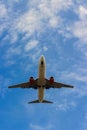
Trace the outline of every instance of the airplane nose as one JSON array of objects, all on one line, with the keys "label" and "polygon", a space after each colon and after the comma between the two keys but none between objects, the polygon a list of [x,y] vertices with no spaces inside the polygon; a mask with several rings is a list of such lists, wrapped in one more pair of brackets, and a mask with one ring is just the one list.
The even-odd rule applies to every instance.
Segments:
[{"label": "airplane nose", "polygon": [[41,61],[41,65],[43,65],[43,61]]},{"label": "airplane nose", "polygon": [[41,55],[39,62],[40,67],[41,66],[45,66],[45,59],[43,55]]},{"label": "airplane nose", "polygon": [[40,59],[40,64],[43,65],[44,65],[45,61],[43,54]]},{"label": "airplane nose", "polygon": [[41,59],[42,60],[44,61],[44,56],[42,54]]}]

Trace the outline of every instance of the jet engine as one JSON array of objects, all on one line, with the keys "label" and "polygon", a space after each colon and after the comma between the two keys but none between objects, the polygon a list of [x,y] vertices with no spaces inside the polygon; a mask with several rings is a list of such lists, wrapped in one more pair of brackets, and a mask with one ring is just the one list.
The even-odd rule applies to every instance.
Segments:
[{"label": "jet engine", "polygon": [[54,82],[54,77],[50,77],[49,82],[51,84],[55,83]]},{"label": "jet engine", "polygon": [[34,84],[34,78],[32,77],[30,77],[29,82],[31,85]]}]

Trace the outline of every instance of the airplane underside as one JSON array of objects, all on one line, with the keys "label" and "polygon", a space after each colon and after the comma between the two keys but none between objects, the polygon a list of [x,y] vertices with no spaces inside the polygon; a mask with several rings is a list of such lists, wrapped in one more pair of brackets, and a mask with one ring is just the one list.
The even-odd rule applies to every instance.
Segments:
[{"label": "airplane underside", "polygon": [[25,82],[23,83],[10,86],[7,88],[29,88],[38,89],[38,99],[27,103],[30,103],[28,104],[35,103],[53,103],[53,102],[46,100],[44,100],[44,91],[45,89],[54,88],[63,88],[61,87],[73,88],[74,86],[58,82],[57,82],[53,79],[55,78],[51,76],[49,79],[47,79],[45,74],[46,70],[46,64],[44,56],[42,55],[40,58],[38,66],[38,77],[39,78],[35,79],[32,77],[31,76],[28,82]]}]

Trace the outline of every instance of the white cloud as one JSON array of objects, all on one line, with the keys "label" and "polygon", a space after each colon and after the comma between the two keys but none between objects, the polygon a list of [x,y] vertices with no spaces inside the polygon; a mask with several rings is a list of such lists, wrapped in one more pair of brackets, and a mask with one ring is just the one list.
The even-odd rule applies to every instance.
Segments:
[{"label": "white cloud", "polygon": [[20,54],[20,47],[16,47],[12,48],[9,48],[8,51],[9,54]]},{"label": "white cloud", "polygon": [[[72,0],[64,0],[66,1],[60,0],[42,0],[43,1],[35,0],[29,1],[29,10],[28,10],[22,14],[20,16],[19,11],[18,9],[16,13],[14,13],[14,9],[16,2],[19,2],[19,0],[12,0],[14,1],[8,0],[7,8],[8,7],[9,7],[8,10],[6,9],[5,5],[1,3],[1,5],[0,7],[2,11],[2,13],[0,13],[1,17],[7,15],[8,17],[5,22],[3,19],[3,24],[1,24],[0,31],[2,34],[3,30],[8,29],[9,33],[11,36],[11,42],[13,43],[17,41],[17,35],[20,34],[20,33],[26,35],[22,37],[26,38],[25,39],[30,37],[31,36],[35,34],[42,35],[40,34],[47,30],[48,27],[55,28],[57,28],[61,21],[61,17],[58,16],[58,13],[63,10],[66,10],[72,6],[73,4]],[[9,12],[8,14],[6,13]]]},{"label": "white cloud", "polygon": [[59,21],[56,17],[49,20],[49,22],[50,26],[54,28],[57,27],[58,23],[60,20]]},{"label": "white cloud", "polygon": [[62,79],[66,80],[67,79],[71,81],[72,81],[72,85],[75,86],[73,87],[75,88],[70,91],[65,91],[64,94],[66,93],[67,95],[71,93],[75,95],[75,96],[79,98],[83,97],[87,95],[87,69],[82,69],[78,67],[79,68],[75,68],[73,69],[77,71],[72,72],[68,72],[67,70],[67,72],[63,72]]},{"label": "white cloud", "polygon": [[58,25],[59,24],[60,24],[61,19],[58,15],[58,12],[61,10],[66,10],[72,6],[72,0],[68,0],[62,1],[64,0],[60,1],[62,0],[54,0],[56,1],[52,0],[48,1],[44,0],[40,1],[36,0],[38,1],[31,0],[33,1],[29,1],[29,10],[26,12],[15,21],[15,25],[14,25],[16,30],[19,32],[25,33],[25,31],[28,35],[29,36],[30,36],[35,33],[39,33],[38,34],[42,32],[50,26],[50,27],[54,28],[56,27],[57,29]]},{"label": "white cloud", "polygon": [[79,15],[80,19],[84,19],[87,18],[87,8],[83,7],[85,6],[80,5],[79,8]]},{"label": "white cloud", "polygon": [[67,111],[69,109],[76,107],[78,105],[73,101],[68,101],[64,99],[63,102],[62,100],[60,104],[59,102],[54,105],[56,108],[56,110]]},{"label": "white cloud", "polygon": [[16,20],[15,23],[14,27],[20,34],[20,32],[25,33],[26,32],[28,36],[30,36],[36,32],[38,32],[38,34],[41,30],[42,29],[41,24],[40,15],[37,10],[33,9],[30,10]]},{"label": "white cloud", "polygon": [[87,130],[87,113],[83,114],[85,115],[83,118],[83,120],[81,124],[79,129],[82,130]]},{"label": "white cloud", "polygon": [[0,2],[0,36],[2,34],[3,30],[5,30],[6,29],[8,25],[6,21],[8,16],[8,11],[4,3]]},{"label": "white cloud", "polygon": [[68,74],[67,73],[65,77],[73,79],[79,81],[87,83],[87,75],[81,74],[83,73],[70,72]]},{"label": "white cloud", "polygon": [[[13,34],[11,34],[11,41],[10,41],[12,44],[17,42],[18,38],[18,35],[17,34],[13,32]],[[10,37],[9,36],[9,38],[10,38]]]},{"label": "white cloud", "polygon": [[49,130],[53,129],[53,126],[50,124],[47,125],[49,126],[44,126],[46,127],[38,125],[30,124],[31,129],[34,130]]},{"label": "white cloud", "polygon": [[47,45],[46,47],[45,45],[43,48],[44,51],[47,51],[48,49]]},{"label": "white cloud", "polygon": [[42,0],[41,2],[37,0],[37,2],[33,0],[32,0],[31,5],[33,5],[34,8],[36,4],[39,6],[37,6],[41,11],[41,12],[47,16],[49,16],[49,17],[53,15],[58,13],[58,11],[63,10],[68,10],[66,9],[71,8],[69,7],[73,5],[73,4],[72,0],[64,0],[66,1],[60,0]]},{"label": "white cloud", "polygon": [[87,21],[86,23],[87,19],[83,20],[81,20],[75,23],[73,28],[73,32],[74,36],[78,38],[82,43],[83,45],[85,43],[86,45],[87,41]]},{"label": "white cloud", "polygon": [[79,19],[75,22],[74,23],[71,28],[71,31],[74,37],[78,39],[76,42],[75,46],[78,50],[82,51],[81,52],[84,56],[84,58],[87,58],[87,50],[86,52],[87,48],[87,8],[85,6],[81,5],[79,5],[79,7],[77,9],[76,15],[77,14]]},{"label": "white cloud", "polygon": [[85,43],[86,45],[87,41],[87,10],[84,6],[80,5],[77,12],[79,19],[79,20],[75,22],[73,28],[72,26],[72,31],[75,37],[77,37],[82,43],[83,45]]},{"label": "white cloud", "polygon": [[[9,63],[13,64],[14,63],[13,58],[13,56],[20,55],[21,53],[21,46],[16,47],[12,46],[8,48],[8,51],[7,49],[5,56],[4,54],[4,58],[6,58],[7,60],[7,65],[9,60],[9,62]],[[13,59],[12,60],[11,62],[9,59]]]},{"label": "white cloud", "polygon": [[38,57],[42,54],[42,49],[38,47],[39,48],[35,48],[37,49],[31,54],[30,55],[31,59],[32,57],[33,62],[37,62]]},{"label": "white cloud", "polygon": [[0,1],[0,18],[2,18],[6,16],[7,15],[7,11],[6,6],[2,3]]},{"label": "white cloud", "polygon": [[0,77],[0,95],[3,99],[6,93],[8,88],[7,89],[9,82],[10,84],[10,78],[8,77],[3,77],[1,74]]},{"label": "white cloud", "polygon": [[6,27],[6,25],[4,24],[0,24],[0,33],[1,35],[3,31]]},{"label": "white cloud", "polygon": [[55,28],[56,26],[56,29],[59,23],[60,25],[61,19],[58,15],[59,12],[65,10],[66,10],[71,7],[69,6],[72,6],[72,0],[64,0],[66,1],[60,0],[47,0],[49,1],[45,0],[42,0],[42,1],[38,3],[39,12],[41,16],[43,21],[46,20],[47,20],[46,23],[47,25],[48,23],[50,27],[54,27]]},{"label": "white cloud", "polygon": [[37,48],[38,42],[37,40],[33,40],[29,42],[25,45],[25,50],[26,52],[30,50],[35,48],[36,46]]},{"label": "white cloud", "polygon": [[56,12],[56,8],[58,10],[67,10],[67,8],[71,8],[70,7],[73,3],[72,4],[72,0],[64,0],[66,1],[60,0],[51,0],[51,6]]}]

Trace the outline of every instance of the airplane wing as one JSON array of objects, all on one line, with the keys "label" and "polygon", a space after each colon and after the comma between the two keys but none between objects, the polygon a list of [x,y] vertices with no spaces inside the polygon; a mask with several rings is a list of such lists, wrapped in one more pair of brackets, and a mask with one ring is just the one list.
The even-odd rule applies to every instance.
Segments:
[{"label": "airplane wing", "polygon": [[75,86],[70,85],[57,82],[54,82],[54,87],[57,88],[65,87],[69,88],[73,88]]},{"label": "airplane wing", "polygon": [[10,88],[32,88],[37,89],[38,85],[37,87],[37,81],[36,83],[37,79],[36,81],[35,79],[34,84],[31,84],[28,82],[23,83],[11,86],[7,87]]},{"label": "airplane wing", "polygon": [[47,84],[46,82],[46,87],[49,88],[60,88],[65,87],[69,88],[73,88],[75,87],[71,85],[65,84],[58,82],[53,82],[52,84],[48,81],[50,80],[46,80]]}]

